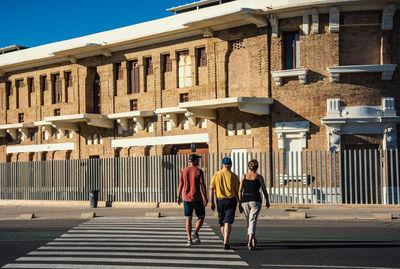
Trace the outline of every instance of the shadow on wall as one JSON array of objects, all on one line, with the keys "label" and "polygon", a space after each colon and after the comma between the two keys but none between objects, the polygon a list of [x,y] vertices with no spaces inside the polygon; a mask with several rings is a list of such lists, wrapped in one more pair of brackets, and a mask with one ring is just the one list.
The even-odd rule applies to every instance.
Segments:
[{"label": "shadow on wall", "polygon": [[320,126],[317,125],[300,115],[294,111],[287,107],[277,100],[274,100],[274,102],[271,107],[272,122],[271,123],[272,128],[275,128],[276,123],[279,122],[305,121],[308,121],[310,125],[310,130],[307,134],[307,140],[310,139],[310,134],[315,134],[320,132]]}]

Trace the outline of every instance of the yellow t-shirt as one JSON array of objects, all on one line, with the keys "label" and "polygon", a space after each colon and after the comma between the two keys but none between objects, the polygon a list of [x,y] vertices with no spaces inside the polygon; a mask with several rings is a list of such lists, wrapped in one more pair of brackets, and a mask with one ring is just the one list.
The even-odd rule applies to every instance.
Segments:
[{"label": "yellow t-shirt", "polygon": [[237,194],[239,189],[239,184],[240,184],[238,176],[232,172],[225,168],[216,173],[213,177],[212,180],[210,187],[211,189],[215,189],[217,198],[223,198],[227,199],[228,198],[232,198],[236,197]]}]

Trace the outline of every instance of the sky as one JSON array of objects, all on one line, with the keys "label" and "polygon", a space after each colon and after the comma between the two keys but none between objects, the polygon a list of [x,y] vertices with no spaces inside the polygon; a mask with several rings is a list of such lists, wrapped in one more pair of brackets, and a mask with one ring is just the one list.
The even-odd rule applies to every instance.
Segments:
[{"label": "sky", "polygon": [[0,24],[2,28],[0,32],[0,48],[10,46],[15,44],[30,47],[46,44],[122,27],[173,15],[173,12],[166,11],[167,8],[174,7],[188,3],[195,2],[195,0],[68,0],[64,1],[58,0],[0,0],[1,6]]}]

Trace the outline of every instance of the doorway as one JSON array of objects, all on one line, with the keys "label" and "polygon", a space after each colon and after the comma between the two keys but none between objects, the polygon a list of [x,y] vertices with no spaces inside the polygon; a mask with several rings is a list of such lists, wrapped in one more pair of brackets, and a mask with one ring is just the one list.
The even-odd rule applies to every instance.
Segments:
[{"label": "doorway", "polygon": [[370,141],[376,143],[358,143],[361,137],[348,137],[351,135],[342,135],[342,161],[341,165],[342,181],[342,199],[343,203],[358,204],[377,204],[382,202],[382,190],[381,186],[382,180],[381,176],[380,151],[381,148],[380,141]]}]

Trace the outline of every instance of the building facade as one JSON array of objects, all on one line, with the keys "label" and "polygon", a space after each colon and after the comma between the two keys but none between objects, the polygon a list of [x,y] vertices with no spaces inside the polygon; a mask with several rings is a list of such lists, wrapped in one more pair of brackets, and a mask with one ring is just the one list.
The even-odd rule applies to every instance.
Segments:
[{"label": "building facade", "polygon": [[175,15],[141,24],[32,48],[4,48],[0,56],[0,162],[13,162],[181,154],[190,152],[190,144],[195,143],[199,153],[288,151],[397,148],[399,97],[400,30],[399,1],[358,0],[312,1],[245,0],[227,1],[204,0],[187,5],[170,9]]}]

